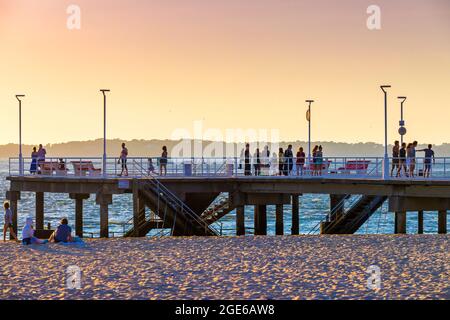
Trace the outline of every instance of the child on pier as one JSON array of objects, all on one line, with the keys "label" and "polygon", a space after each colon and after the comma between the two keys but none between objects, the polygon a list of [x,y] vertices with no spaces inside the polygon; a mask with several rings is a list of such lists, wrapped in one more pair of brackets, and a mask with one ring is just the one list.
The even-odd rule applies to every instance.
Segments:
[{"label": "child on pier", "polygon": [[5,202],[4,205],[5,212],[4,217],[3,239],[3,241],[6,241],[6,234],[9,229],[10,234],[10,238],[12,238],[16,240],[14,241],[19,241],[18,240],[13,228],[13,214],[10,208],[10,206],[9,202]]}]

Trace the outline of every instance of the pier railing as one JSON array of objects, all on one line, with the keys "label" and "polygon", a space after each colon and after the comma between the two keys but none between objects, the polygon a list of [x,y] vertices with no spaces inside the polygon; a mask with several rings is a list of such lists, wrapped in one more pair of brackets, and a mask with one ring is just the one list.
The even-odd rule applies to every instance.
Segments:
[{"label": "pier railing", "polygon": [[[107,158],[106,165],[106,172],[102,172],[103,162],[102,157],[48,157],[44,160],[38,160],[30,158],[23,158],[24,176],[68,177],[105,178],[125,177],[142,178],[150,174],[162,177],[242,177],[249,176],[268,177],[287,176],[291,178],[312,178],[316,177],[339,178],[382,178],[383,157],[343,157],[327,157],[308,163],[308,159],[265,157],[247,159],[241,158],[207,157],[201,158],[197,157],[169,158],[165,161],[161,161],[161,158],[135,157],[129,157],[126,163],[117,158]],[[416,157],[414,166],[407,160],[398,162],[397,159],[389,158],[389,165],[391,169],[394,165],[393,178],[397,177],[398,168],[401,168],[398,178],[405,179],[450,179],[450,158],[436,157],[434,161],[421,157]],[[9,158],[9,176],[21,176],[19,158]],[[147,171],[144,175],[142,167]]]}]

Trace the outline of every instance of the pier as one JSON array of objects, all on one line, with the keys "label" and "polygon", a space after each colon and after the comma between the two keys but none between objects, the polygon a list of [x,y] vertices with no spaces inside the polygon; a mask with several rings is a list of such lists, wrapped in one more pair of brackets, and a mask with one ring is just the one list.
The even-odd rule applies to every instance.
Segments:
[{"label": "pier", "polygon": [[[147,172],[145,165],[146,158],[129,159],[129,177],[119,177],[116,159],[109,159],[106,175],[99,171],[67,166],[63,173],[52,170],[46,173],[20,175],[14,172],[17,165],[14,159],[10,159],[10,189],[6,194],[14,214],[14,226],[17,226],[18,205],[23,192],[33,192],[36,196],[36,229],[44,229],[44,193],[66,193],[75,203],[75,234],[83,237],[83,201],[94,196],[99,209],[100,238],[109,238],[109,206],[113,203],[115,194],[132,194],[133,218],[125,223],[127,227],[123,235],[127,237],[145,237],[150,230],[169,229],[172,236],[216,236],[222,234],[216,222],[232,211],[236,210],[236,235],[246,235],[246,228],[253,228],[255,235],[267,235],[267,205],[276,206],[276,235],[283,235],[285,219],[282,208],[287,204],[292,207],[291,235],[299,234],[301,221],[299,217],[300,203],[303,194],[328,194],[330,201],[330,211],[324,213],[324,218],[312,232],[324,234],[353,234],[387,201],[389,209],[395,216],[394,233],[406,234],[406,214],[416,214],[418,218],[417,233],[423,233],[423,216],[434,211],[438,218],[438,233],[447,233],[447,213],[450,208],[450,172],[449,168],[436,166],[435,176],[429,177],[381,179],[382,160],[370,159],[371,165],[362,172],[340,172],[329,169],[323,172],[321,176],[310,176],[307,171],[303,176],[287,176],[265,175],[261,176],[245,176],[234,159],[201,159],[200,166],[196,165],[196,159],[170,159],[167,177]],[[244,206],[254,206],[254,226],[245,225]],[[92,169],[98,168],[102,159],[75,160]],[[64,163],[74,163],[74,159],[65,158]]]}]

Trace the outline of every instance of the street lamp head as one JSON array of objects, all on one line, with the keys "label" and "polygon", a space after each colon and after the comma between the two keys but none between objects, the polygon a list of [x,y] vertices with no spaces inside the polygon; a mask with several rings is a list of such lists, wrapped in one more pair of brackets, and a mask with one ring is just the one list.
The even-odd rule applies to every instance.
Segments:
[{"label": "street lamp head", "polygon": [[18,101],[20,101],[20,99],[25,97],[25,95],[17,95],[15,96]]},{"label": "street lamp head", "polygon": [[110,90],[108,89],[100,89],[100,92],[104,93],[102,94],[104,95],[108,92],[110,92]]},{"label": "street lamp head", "polygon": [[310,104],[314,102],[314,100],[307,100],[304,102],[310,103]]},{"label": "street lamp head", "polygon": [[389,85],[383,85],[379,87],[381,88],[381,90],[386,93],[386,90],[384,90],[392,87]]},{"label": "street lamp head", "polygon": [[404,103],[402,102],[406,101],[407,97],[403,96],[398,96],[398,99],[403,100],[400,102]]}]

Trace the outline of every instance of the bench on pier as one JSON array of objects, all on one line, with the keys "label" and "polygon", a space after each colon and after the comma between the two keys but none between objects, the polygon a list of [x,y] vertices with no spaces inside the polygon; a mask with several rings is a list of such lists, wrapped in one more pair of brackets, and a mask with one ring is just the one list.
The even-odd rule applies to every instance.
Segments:
[{"label": "bench on pier", "polygon": [[68,170],[67,169],[65,163],[55,162],[51,162],[41,161],[37,164],[39,165],[39,170],[40,174],[45,175],[53,175],[54,171],[56,175],[64,176],[67,175]]},{"label": "bench on pier", "polygon": [[344,167],[342,167],[338,168],[338,172],[342,173],[346,173],[348,174],[352,172],[356,172],[356,174],[365,174],[367,173],[368,167],[371,162],[370,160],[347,160]]},{"label": "bench on pier", "polygon": [[[328,172],[328,170],[332,162],[333,161],[329,160],[327,161],[323,161],[322,166],[320,169],[324,172]],[[308,169],[307,170],[311,172],[318,169],[316,168],[317,164],[316,164],[312,163],[307,166]]]},{"label": "bench on pier", "polygon": [[92,161],[73,161],[71,162],[74,168],[75,174],[77,176],[85,176],[89,173],[89,176],[98,176],[100,175],[102,170],[94,167]]}]

